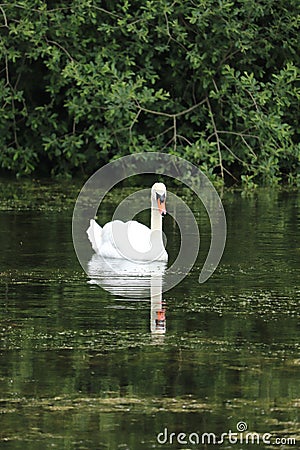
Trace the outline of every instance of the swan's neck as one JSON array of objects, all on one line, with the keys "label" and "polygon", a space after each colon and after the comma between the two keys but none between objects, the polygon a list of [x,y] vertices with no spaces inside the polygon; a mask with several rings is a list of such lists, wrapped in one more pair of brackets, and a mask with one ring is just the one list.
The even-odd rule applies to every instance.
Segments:
[{"label": "swan's neck", "polygon": [[152,202],[151,213],[151,231],[162,231],[162,217],[156,205]]}]

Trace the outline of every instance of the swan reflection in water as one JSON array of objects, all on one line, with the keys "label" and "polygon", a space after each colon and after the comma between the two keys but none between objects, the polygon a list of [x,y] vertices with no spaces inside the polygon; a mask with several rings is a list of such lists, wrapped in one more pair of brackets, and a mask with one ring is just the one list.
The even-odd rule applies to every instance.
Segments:
[{"label": "swan reflection in water", "polygon": [[128,298],[143,299],[150,297],[151,301],[150,324],[150,330],[153,335],[163,335],[166,331],[166,320],[164,303],[162,297],[163,277],[168,263],[161,261],[157,261],[141,263],[137,263],[124,259],[119,259],[105,258],[99,255],[94,254],[88,263],[87,272],[90,278],[89,283],[99,285],[112,294]]}]

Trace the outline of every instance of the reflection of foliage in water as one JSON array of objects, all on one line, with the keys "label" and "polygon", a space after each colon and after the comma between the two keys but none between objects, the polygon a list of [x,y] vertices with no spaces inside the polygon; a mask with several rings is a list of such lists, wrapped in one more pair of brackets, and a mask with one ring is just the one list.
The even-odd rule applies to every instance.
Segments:
[{"label": "reflection of foliage in water", "polygon": [[[2,427],[0,444],[14,450],[20,445],[24,450],[39,450],[53,444],[59,448],[99,450],[102,444],[112,448],[122,446],[140,450],[142,440],[149,449],[155,442],[156,435],[166,423],[170,430],[223,432],[235,428],[237,421],[245,419],[250,429],[263,433],[270,432],[280,436],[299,436],[297,429],[299,401],[299,345],[298,330],[299,278],[299,231],[297,227],[299,216],[299,197],[296,193],[259,191],[251,196],[225,192],[223,199],[229,226],[227,247],[219,268],[210,281],[200,286],[196,279],[209,243],[209,225],[198,201],[187,198],[200,224],[201,236],[201,253],[195,269],[179,286],[163,296],[166,303],[167,331],[164,341],[154,341],[149,333],[150,302],[118,298],[88,283],[77,262],[71,242],[70,223],[73,197],[77,196],[76,185],[48,190],[44,186],[14,183],[1,186],[4,206],[4,194],[12,198],[1,210],[0,257],[0,328],[0,407]],[[165,222],[171,255],[178,246],[178,233],[171,220]],[[112,193],[103,206],[101,219],[104,223],[123,192]]]}]

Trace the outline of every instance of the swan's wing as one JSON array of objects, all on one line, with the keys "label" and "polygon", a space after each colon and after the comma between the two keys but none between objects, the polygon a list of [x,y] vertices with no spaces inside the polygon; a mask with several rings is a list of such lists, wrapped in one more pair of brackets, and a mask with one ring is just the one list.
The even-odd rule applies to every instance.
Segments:
[{"label": "swan's wing", "polygon": [[103,226],[102,233],[102,245],[109,246],[110,246],[115,249],[116,249],[116,243],[114,238],[113,231],[117,232],[121,229],[118,227],[122,227],[126,224],[123,222],[119,220],[115,220],[107,223]]},{"label": "swan's wing", "polygon": [[129,221],[124,224],[128,226],[128,235],[129,241],[133,248],[139,252],[144,253],[150,251],[151,247],[151,229],[146,226],[136,221]]},{"label": "swan's wing", "polygon": [[102,234],[103,230],[100,225],[98,225],[96,221],[93,219],[90,220],[90,225],[86,232],[91,243],[93,250],[97,253],[99,253],[99,250],[102,244]]},{"label": "swan's wing", "polygon": [[119,220],[115,220],[104,225],[102,232],[102,245],[109,245],[115,249],[117,249],[117,247],[113,233],[113,231],[120,233],[128,233],[128,238],[130,243],[134,249],[140,252],[146,252],[150,250],[150,242],[151,230],[144,225],[136,221],[129,221],[125,223]]}]

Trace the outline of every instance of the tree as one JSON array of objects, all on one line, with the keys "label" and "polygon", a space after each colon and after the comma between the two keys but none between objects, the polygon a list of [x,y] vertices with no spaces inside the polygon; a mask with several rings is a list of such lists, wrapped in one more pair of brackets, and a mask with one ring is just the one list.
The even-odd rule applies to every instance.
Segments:
[{"label": "tree", "polygon": [[293,183],[300,183],[299,166],[300,158],[299,135],[299,2],[242,0],[228,1],[204,0],[183,2],[178,0],[116,1],[76,0],[63,5],[57,1],[24,0],[2,5],[1,50],[2,77],[1,81],[0,160],[2,168],[18,174],[28,174],[34,171],[55,174],[72,174],[81,169],[88,172],[117,156],[139,151],[165,151],[175,153],[190,160],[214,179],[234,178],[249,184],[259,182],[276,183],[283,179]]}]

